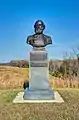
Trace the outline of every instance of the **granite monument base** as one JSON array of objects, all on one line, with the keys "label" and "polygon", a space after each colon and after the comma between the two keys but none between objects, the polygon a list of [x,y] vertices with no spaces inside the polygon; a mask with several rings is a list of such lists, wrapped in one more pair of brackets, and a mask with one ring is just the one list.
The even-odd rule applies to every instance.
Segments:
[{"label": "granite monument base", "polygon": [[38,100],[45,100],[45,99],[49,100],[54,99],[54,92],[50,86],[49,83],[49,74],[48,65],[47,52],[45,51],[34,51],[30,52],[30,62],[29,67],[30,65],[29,71],[30,69],[29,74],[30,72],[29,76],[29,80],[30,78],[29,83],[29,91],[25,90],[23,98],[25,99],[23,100],[35,100],[33,99]]},{"label": "granite monument base", "polygon": [[52,89],[50,87],[49,89],[35,90],[31,90],[27,91],[25,90],[23,98],[25,99],[23,100],[53,100],[54,98],[54,93]]},{"label": "granite monument base", "polygon": [[44,100],[37,99],[37,100],[34,99],[33,101],[32,99],[28,100],[26,99],[25,101],[23,98],[24,92],[19,92],[13,100],[13,103],[24,103],[22,104],[27,103],[61,103],[65,102],[61,96],[57,91],[54,91],[54,99],[48,100],[44,99]]}]

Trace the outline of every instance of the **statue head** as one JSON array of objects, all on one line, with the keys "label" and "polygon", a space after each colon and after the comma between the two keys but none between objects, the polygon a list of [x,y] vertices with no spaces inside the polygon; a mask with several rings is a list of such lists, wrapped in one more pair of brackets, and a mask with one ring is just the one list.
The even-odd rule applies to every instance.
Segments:
[{"label": "statue head", "polygon": [[43,32],[44,28],[45,30],[45,25],[42,20],[37,20],[34,25],[35,33],[38,34],[44,33]]}]

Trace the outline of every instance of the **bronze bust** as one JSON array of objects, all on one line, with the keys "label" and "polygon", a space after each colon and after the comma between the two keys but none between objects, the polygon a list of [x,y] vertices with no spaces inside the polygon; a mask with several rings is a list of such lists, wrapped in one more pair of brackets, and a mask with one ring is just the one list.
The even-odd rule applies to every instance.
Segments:
[{"label": "bronze bust", "polygon": [[34,27],[35,33],[36,34],[30,35],[27,37],[27,44],[31,44],[29,45],[33,46],[33,49],[45,49],[45,46],[49,44],[52,44],[52,40],[50,36],[43,34],[44,28],[45,30],[45,25],[42,20],[37,20],[35,23]]}]

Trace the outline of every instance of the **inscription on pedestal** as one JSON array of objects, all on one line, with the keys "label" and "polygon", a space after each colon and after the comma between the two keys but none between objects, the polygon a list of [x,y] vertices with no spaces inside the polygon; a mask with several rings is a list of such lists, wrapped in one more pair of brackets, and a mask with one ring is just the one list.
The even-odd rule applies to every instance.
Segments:
[{"label": "inscription on pedestal", "polygon": [[46,51],[40,51],[42,52],[36,51],[34,51],[30,53],[30,67],[47,67],[48,66],[47,53]]},{"label": "inscription on pedestal", "polygon": [[43,61],[47,60],[47,52],[31,52],[30,55],[30,61]]},{"label": "inscription on pedestal", "polygon": [[41,61],[37,62],[32,62],[31,60],[30,65],[30,67],[48,67],[48,62],[39,62]]}]

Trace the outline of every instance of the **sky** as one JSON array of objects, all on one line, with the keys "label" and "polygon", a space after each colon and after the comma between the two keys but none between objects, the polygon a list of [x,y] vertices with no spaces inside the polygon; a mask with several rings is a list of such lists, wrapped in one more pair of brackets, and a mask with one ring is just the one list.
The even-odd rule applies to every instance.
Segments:
[{"label": "sky", "polygon": [[0,62],[7,62],[11,60],[28,60],[29,58],[29,52],[32,51],[32,47],[30,45],[26,44],[26,40],[28,35],[34,34],[34,31],[33,26],[36,20],[41,19],[45,23],[46,27],[44,34],[51,36],[53,45],[49,45],[45,47],[48,52],[49,59],[62,59],[65,52],[71,52],[73,47],[78,45],[79,43],[79,0],[0,0]]}]

